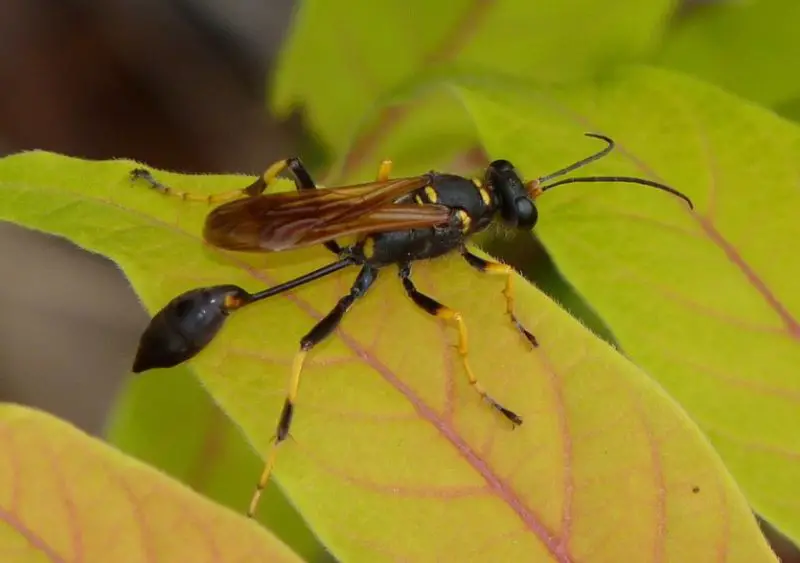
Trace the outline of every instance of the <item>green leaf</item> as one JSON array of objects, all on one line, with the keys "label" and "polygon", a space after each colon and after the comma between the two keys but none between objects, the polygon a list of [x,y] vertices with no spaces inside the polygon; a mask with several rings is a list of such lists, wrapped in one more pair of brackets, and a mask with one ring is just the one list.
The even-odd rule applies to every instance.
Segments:
[{"label": "green leaf", "polygon": [[1,404],[0,409],[0,428],[3,438],[3,455],[0,464],[0,481],[3,485],[0,501],[0,548],[7,560],[15,563],[72,561],[129,563],[151,561],[234,562],[300,562],[299,558],[271,534],[240,515],[212,503],[175,481],[87,435],[76,428],[45,413],[15,405]]},{"label": "green leaf", "polygon": [[[106,437],[110,443],[124,452],[164,471],[212,500],[238,511],[251,498],[253,477],[262,469],[262,462],[245,441],[240,432],[212,401],[188,367],[175,368],[167,377],[137,377],[128,382],[112,412],[106,431]],[[316,540],[298,513],[288,502],[275,484],[271,482],[264,494],[264,502],[270,504],[270,510],[259,514],[258,519],[306,561],[322,561],[326,559],[324,547]]]},{"label": "green leaf", "polygon": [[[531,286],[516,276],[518,317],[540,337],[541,347],[533,351],[505,317],[500,279],[479,274],[457,257],[418,264],[414,276],[419,288],[464,313],[470,335],[472,368],[497,399],[524,415],[526,423],[515,431],[483,403],[468,384],[453,344],[455,331],[413,307],[390,268],[348,314],[339,330],[309,356],[289,439],[281,446],[275,476],[321,540],[340,560],[412,559],[416,561],[494,559],[506,561],[628,561],[646,558],[691,561],[718,559],[746,563],[774,560],[745,501],[713,450],[689,419],[653,382]],[[231,282],[252,290],[286,280],[332,259],[321,249],[266,255],[225,254],[203,244],[198,236],[207,206],[171,199],[128,181],[131,162],[89,162],[38,152],[0,159],[0,218],[68,237],[85,248],[108,255],[122,267],[151,312],[186,288]],[[235,314],[216,340],[191,363],[206,388],[262,454],[268,449],[282,403],[291,363],[301,337],[347,290],[354,272],[344,272]],[[247,185],[248,179],[231,176],[184,176],[157,172],[161,180],[182,189],[208,193]],[[169,372],[154,371],[142,377],[169,378]]]},{"label": "green leaf", "polygon": [[490,154],[509,159],[531,176],[547,173],[598,149],[597,141],[580,136],[584,130],[606,133],[620,143],[616,153],[587,168],[583,174],[633,174],[668,183],[692,197],[697,207],[692,213],[681,200],[657,191],[624,184],[586,184],[559,187],[541,197],[538,232],[561,271],[602,316],[627,354],[654,377],[678,400],[711,439],[757,511],[796,540],[800,539],[800,507],[790,495],[800,480],[800,423],[798,366],[800,362],[800,295],[796,290],[800,266],[791,241],[800,237],[797,152],[800,147],[799,128],[768,112],[685,77],[651,69],[632,69],[599,83],[547,92],[528,89],[481,90],[469,85],[460,89]]},{"label": "green leaf", "polygon": [[800,97],[798,97],[788,100],[772,108],[778,113],[785,118],[796,122],[800,122]]},{"label": "green leaf", "polygon": [[[301,105],[316,135],[335,150],[343,147],[362,123],[364,112],[394,88],[423,73],[447,66],[491,69],[520,76],[535,76],[543,82],[579,78],[615,62],[636,60],[656,42],[675,0],[597,2],[590,0],[499,0],[456,0],[434,3],[423,0],[387,0],[380,2],[363,0],[346,2],[301,1],[275,74],[271,106],[281,114]],[[396,116],[385,112],[374,126],[378,130],[392,129]]]},{"label": "green leaf", "polygon": [[731,92],[768,106],[775,106],[800,95],[800,74],[792,71],[791,58],[798,48],[797,31],[800,27],[800,14],[793,0],[760,0],[756,1],[711,2],[696,7],[666,33],[661,50],[653,59],[654,63],[675,70],[681,71],[723,87]]}]

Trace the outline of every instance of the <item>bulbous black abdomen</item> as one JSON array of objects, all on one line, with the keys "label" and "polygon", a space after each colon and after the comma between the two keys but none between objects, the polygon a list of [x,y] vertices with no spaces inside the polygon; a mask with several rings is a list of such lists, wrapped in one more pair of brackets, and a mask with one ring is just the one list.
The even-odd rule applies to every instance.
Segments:
[{"label": "bulbous black abdomen", "polygon": [[229,313],[229,298],[242,303],[250,297],[246,291],[236,285],[220,285],[190,290],[174,298],[154,316],[141,336],[133,366],[133,373],[139,373],[150,369],[172,367],[193,357],[206,347],[222,327]]}]

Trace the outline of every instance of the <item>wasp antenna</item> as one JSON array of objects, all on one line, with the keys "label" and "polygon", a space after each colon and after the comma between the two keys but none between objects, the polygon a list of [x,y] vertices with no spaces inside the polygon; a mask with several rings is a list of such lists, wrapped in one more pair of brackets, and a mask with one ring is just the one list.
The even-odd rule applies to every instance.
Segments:
[{"label": "wasp antenna", "polygon": [[534,180],[531,184],[540,184],[548,181],[554,178],[561,176],[587,165],[605,156],[613,150],[615,146],[614,141],[609,137],[595,133],[584,133],[585,136],[599,139],[604,141],[608,144],[605,148],[595,153],[572,164],[547,175]]},{"label": "wasp antenna", "polygon": [[591,177],[582,177],[563,179],[548,185],[539,187],[537,192],[542,193],[557,186],[571,183],[592,182],[613,182],[638,184],[655,188],[669,193],[682,199],[688,204],[690,209],[694,209],[694,205],[690,198],[678,190],[657,182],[640,178],[623,176],[595,176]]}]

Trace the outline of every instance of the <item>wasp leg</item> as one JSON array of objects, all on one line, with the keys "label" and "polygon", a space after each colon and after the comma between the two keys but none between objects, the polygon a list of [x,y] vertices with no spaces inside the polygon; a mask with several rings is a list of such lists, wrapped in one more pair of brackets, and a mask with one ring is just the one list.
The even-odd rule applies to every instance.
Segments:
[{"label": "wasp leg", "polygon": [[490,274],[506,276],[506,282],[503,292],[506,302],[506,311],[515,327],[526,339],[533,346],[538,348],[538,342],[535,336],[522,325],[517,318],[514,311],[513,275],[514,271],[512,267],[505,264],[485,260],[471,253],[465,249],[462,249],[462,255],[469,264],[481,272]]},{"label": "wasp leg", "polygon": [[132,180],[142,180],[148,183],[155,190],[165,195],[177,197],[186,201],[195,201],[218,204],[242,197],[254,197],[263,193],[287,169],[291,172],[298,190],[316,188],[302,162],[297,157],[278,161],[271,165],[255,182],[244,188],[220,193],[205,195],[199,195],[175,189],[156,180],[150,171],[143,168],[137,168],[130,173]]},{"label": "wasp leg", "polygon": [[429,314],[442,319],[451,320],[457,323],[459,335],[459,340],[457,348],[460,355],[470,384],[481,397],[516,426],[522,424],[522,418],[512,411],[506,408],[488,394],[473,373],[468,361],[468,346],[467,331],[461,313],[445,306],[428,296],[419,292],[414,285],[410,278],[411,270],[410,265],[402,266],[399,274],[405,291],[415,304]]},{"label": "wasp leg", "polygon": [[257,485],[247,513],[248,517],[253,517],[263,490],[267,484],[274,467],[279,446],[289,435],[290,427],[293,417],[303,364],[307,355],[312,348],[327,338],[340,323],[344,315],[352,306],[357,299],[363,296],[376,279],[378,271],[372,267],[364,265],[361,270],[347,295],[341,298],[333,309],[320,321],[301,339],[300,348],[293,361],[291,375],[283,408],[277,424],[276,434],[268,455],[264,469]]},{"label": "wasp leg", "polygon": [[[267,170],[258,180],[246,187],[225,192],[203,195],[194,194],[190,192],[182,191],[166,185],[155,179],[151,172],[143,168],[138,168],[131,171],[130,176],[133,181],[140,180],[149,184],[151,188],[164,195],[176,197],[186,201],[202,202],[209,204],[218,204],[244,197],[254,197],[260,195],[285,169],[290,167],[295,159],[288,159],[279,161],[270,166]],[[298,161],[298,165],[302,170],[302,164]],[[299,182],[295,182],[300,190]]]},{"label": "wasp leg", "polygon": [[385,182],[389,180],[393,164],[391,160],[383,160],[379,168],[377,179],[380,182]]},{"label": "wasp leg", "polygon": [[155,179],[151,172],[143,168],[136,168],[129,173],[132,181],[140,180],[148,183],[151,188],[164,195],[180,198],[185,201],[201,202],[209,204],[218,204],[233,200],[248,195],[248,188],[234,190],[220,193],[201,195],[175,189],[162,183]]}]

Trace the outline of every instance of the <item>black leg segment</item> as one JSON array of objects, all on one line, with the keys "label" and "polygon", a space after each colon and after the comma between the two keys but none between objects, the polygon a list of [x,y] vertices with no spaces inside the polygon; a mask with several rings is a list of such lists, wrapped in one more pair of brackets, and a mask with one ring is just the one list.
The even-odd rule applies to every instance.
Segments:
[{"label": "black leg segment", "polygon": [[320,321],[301,339],[299,351],[296,355],[292,364],[292,370],[283,408],[277,424],[275,438],[268,456],[266,464],[253,496],[248,513],[249,518],[254,515],[261,494],[269,479],[275,464],[278,447],[289,435],[291,423],[293,418],[303,365],[308,352],[332,333],[340,323],[345,313],[351,308],[355,301],[366,293],[377,277],[378,270],[365,264],[361,270],[351,288],[349,293],[340,299],[332,310]]}]

